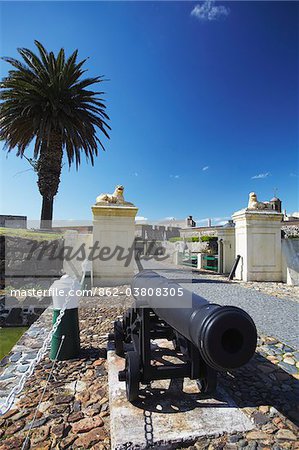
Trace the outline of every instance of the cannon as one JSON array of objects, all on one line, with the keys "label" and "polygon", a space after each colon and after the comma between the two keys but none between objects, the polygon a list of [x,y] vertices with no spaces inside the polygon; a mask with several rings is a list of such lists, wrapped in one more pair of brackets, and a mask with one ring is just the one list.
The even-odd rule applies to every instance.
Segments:
[{"label": "cannon", "polygon": [[[125,381],[127,399],[131,402],[137,401],[140,384],[148,384],[154,380],[181,378],[187,377],[198,381],[202,397],[208,397],[215,391],[217,384],[217,372],[238,368],[248,362],[255,352],[257,340],[257,334],[255,325],[251,317],[242,309],[232,306],[221,306],[217,304],[210,303],[202,297],[183,288],[176,282],[166,278],[151,270],[144,270],[134,277],[131,287],[135,302],[133,306],[126,311],[122,320],[114,321],[114,332],[110,336],[110,340],[114,340],[116,354],[125,358],[125,369],[119,372],[119,381]],[[166,363],[158,365],[153,364],[155,347],[152,342],[159,339],[165,339],[172,341],[176,354],[181,362]]]}]

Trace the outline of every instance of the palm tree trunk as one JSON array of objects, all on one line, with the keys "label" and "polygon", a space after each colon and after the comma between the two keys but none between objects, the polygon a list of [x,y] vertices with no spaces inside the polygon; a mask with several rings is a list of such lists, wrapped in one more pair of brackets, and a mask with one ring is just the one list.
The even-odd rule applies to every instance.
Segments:
[{"label": "palm tree trunk", "polygon": [[53,210],[53,204],[55,195],[57,194],[60,181],[60,177],[62,165],[62,142],[61,135],[52,131],[48,142],[43,143],[40,154],[37,166],[38,176],[38,182],[37,182],[42,199],[42,204],[40,228],[44,229],[47,228],[52,228]]},{"label": "palm tree trunk", "polygon": [[53,210],[53,205],[54,199],[52,198],[50,199],[45,196],[42,199],[42,207],[41,211],[40,228],[43,229],[48,229],[52,228]]}]

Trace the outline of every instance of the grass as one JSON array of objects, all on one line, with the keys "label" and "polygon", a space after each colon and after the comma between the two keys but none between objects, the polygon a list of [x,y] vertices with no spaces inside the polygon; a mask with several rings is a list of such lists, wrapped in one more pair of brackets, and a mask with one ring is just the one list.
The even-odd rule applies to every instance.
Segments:
[{"label": "grass", "polygon": [[200,241],[203,242],[208,242],[217,241],[218,238],[215,236],[208,235],[204,235],[200,237]]},{"label": "grass", "polygon": [[185,240],[185,242],[199,242],[199,238],[198,236],[194,236],[192,237],[188,237],[184,239],[185,238],[179,237],[173,237],[169,238],[169,242],[176,242]]},{"label": "grass", "polygon": [[1,341],[0,350],[0,361],[4,356],[8,355],[13,346],[15,345],[20,338],[28,328],[29,327],[8,327],[6,328],[0,328],[0,343]]},{"label": "grass", "polygon": [[24,229],[16,228],[18,229],[12,228],[0,227],[0,236],[18,237],[26,239],[30,239],[40,241],[48,240],[46,241],[61,239],[63,235],[62,233],[45,231],[46,232]]}]

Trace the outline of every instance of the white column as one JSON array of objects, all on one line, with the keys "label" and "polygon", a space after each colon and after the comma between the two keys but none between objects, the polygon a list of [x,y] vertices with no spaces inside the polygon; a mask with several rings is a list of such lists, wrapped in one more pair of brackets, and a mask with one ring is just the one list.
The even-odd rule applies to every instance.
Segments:
[{"label": "white column", "polygon": [[92,206],[93,218],[93,248],[96,257],[93,258],[93,274],[94,286],[108,286],[129,283],[134,273],[135,265],[134,250],[135,228],[135,217],[139,209],[133,206],[112,205],[96,205]]},{"label": "white column", "polygon": [[197,269],[201,270],[203,267],[204,263],[203,258],[204,254],[200,252],[197,255]]},{"label": "white column", "polygon": [[222,255],[222,273],[227,274],[231,271],[235,258],[235,227],[224,227],[219,229],[217,233],[218,237],[218,249],[220,246],[220,241],[222,238],[222,243],[223,245],[222,250],[222,254],[221,256],[219,251],[218,250],[219,258],[219,262],[218,260],[219,268],[221,263],[220,258]]},{"label": "white column", "polygon": [[235,255],[241,256],[236,272],[235,278],[246,281],[281,281],[282,277],[281,258],[281,223],[283,214],[270,210],[253,210],[243,209],[233,214],[232,218],[235,224]]},{"label": "white column", "polygon": [[179,250],[176,249],[173,254],[173,261],[174,265],[179,265],[180,263],[181,257],[180,259],[180,254]]}]

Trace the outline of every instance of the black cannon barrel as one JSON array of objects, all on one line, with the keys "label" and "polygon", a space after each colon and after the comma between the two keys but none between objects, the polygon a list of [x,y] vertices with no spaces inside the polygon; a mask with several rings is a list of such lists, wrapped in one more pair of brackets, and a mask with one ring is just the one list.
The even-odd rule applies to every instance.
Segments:
[{"label": "black cannon barrel", "polygon": [[134,277],[132,284],[132,292],[137,302],[136,306],[148,306],[153,309],[156,314],[179,333],[192,342],[198,348],[203,359],[209,366],[219,371],[237,368],[248,362],[255,352],[257,341],[257,333],[255,325],[251,317],[242,309],[232,306],[221,306],[217,304],[210,303],[202,297],[183,288],[179,284],[160,275],[156,272],[149,270],[144,270]]}]

